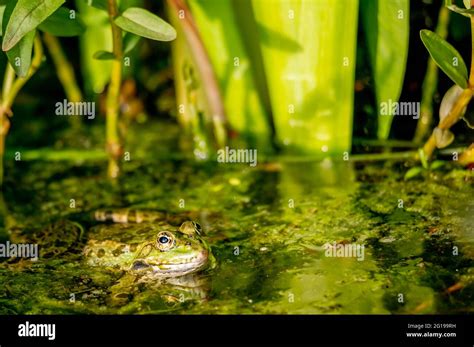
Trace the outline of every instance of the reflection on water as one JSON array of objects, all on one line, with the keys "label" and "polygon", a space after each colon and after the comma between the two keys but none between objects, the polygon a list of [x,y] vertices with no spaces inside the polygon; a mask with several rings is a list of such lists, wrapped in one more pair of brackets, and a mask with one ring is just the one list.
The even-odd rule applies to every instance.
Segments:
[{"label": "reflection on water", "polygon": [[[283,163],[259,164],[256,169],[244,165],[197,164],[183,160],[130,162],[125,166],[126,173],[119,183],[112,184],[102,180],[101,168],[94,165],[75,166],[62,163],[22,163],[11,169],[10,177],[16,177],[16,185],[6,184],[3,224],[11,228],[11,236],[3,230],[3,238],[39,242],[42,257],[36,262],[3,260],[0,265],[0,310],[2,314],[29,313],[408,313],[440,313],[471,312],[474,298],[473,269],[472,201],[473,189],[467,172],[457,171],[440,173],[424,181],[403,181],[398,165],[357,165],[326,161],[319,163]],[[194,277],[163,284],[138,283],[122,273],[105,268],[89,268],[82,261],[81,249],[89,234],[83,213],[100,207],[128,207],[167,210],[178,214],[187,211],[195,211],[218,263],[216,268]],[[364,248],[363,260],[344,252],[357,245]],[[329,258],[327,251],[328,244],[341,250]]]}]

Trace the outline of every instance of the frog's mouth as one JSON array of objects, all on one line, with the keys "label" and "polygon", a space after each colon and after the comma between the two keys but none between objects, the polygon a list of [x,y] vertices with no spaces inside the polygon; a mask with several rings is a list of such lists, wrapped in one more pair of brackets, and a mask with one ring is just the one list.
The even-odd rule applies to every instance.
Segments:
[{"label": "frog's mouth", "polygon": [[138,259],[134,261],[131,267],[131,270],[143,272],[151,271],[157,275],[163,275],[172,277],[175,276],[180,276],[198,271],[202,269],[206,265],[208,257],[208,251],[200,252],[188,257],[182,257],[169,261],[165,261],[156,257],[149,257],[146,259]]}]

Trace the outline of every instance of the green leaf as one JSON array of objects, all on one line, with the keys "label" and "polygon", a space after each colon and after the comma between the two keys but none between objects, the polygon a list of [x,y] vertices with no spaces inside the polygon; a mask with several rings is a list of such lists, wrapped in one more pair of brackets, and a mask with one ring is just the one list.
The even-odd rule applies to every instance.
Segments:
[{"label": "green leaf", "polygon": [[63,7],[61,7],[57,10],[42,23],[40,24],[38,28],[43,31],[51,34],[55,36],[59,36],[68,37],[81,35],[85,30],[85,26],[81,19],[76,11]]},{"label": "green leaf", "polygon": [[[380,104],[392,101],[395,102],[399,99],[403,85],[407,60],[409,43],[409,0],[360,0],[362,21],[365,31],[375,84],[375,91],[378,108],[380,111]],[[393,115],[378,115],[378,127],[377,134],[379,139],[385,139],[389,136]]]},{"label": "green leaf", "polygon": [[6,52],[6,54],[11,65],[14,69],[16,74],[20,77],[25,77],[28,73],[31,63],[32,52],[33,48],[33,44],[36,31],[37,30],[33,30],[26,34],[16,45]]},{"label": "green leaf", "polygon": [[14,8],[5,30],[2,45],[2,50],[7,51],[17,44],[25,35],[33,30],[63,4],[66,0],[18,0]]},{"label": "green leaf", "polygon": [[176,31],[172,26],[159,17],[144,9],[135,7],[130,7],[115,19],[115,24],[124,30],[139,36],[158,41],[173,41],[176,37]]},{"label": "green leaf", "polygon": [[113,60],[115,59],[115,55],[111,52],[105,51],[98,51],[94,53],[93,58],[99,60]]},{"label": "green leaf", "polygon": [[452,11],[465,16],[469,17],[474,14],[474,9],[471,5],[470,0],[463,0],[466,9],[461,8],[456,5],[452,3],[452,0],[446,0],[445,3],[446,7]]},{"label": "green leaf", "polygon": [[410,168],[405,174],[404,177],[405,180],[408,180],[417,176],[421,174],[423,170],[423,167],[418,166]]},{"label": "green leaf", "polygon": [[454,47],[434,32],[425,29],[420,31],[420,36],[425,46],[433,59],[443,72],[445,72],[452,81],[464,89],[468,87],[467,77],[468,75],[466,65],[462,57]]},{"label": "green leaf", "polygon": [[130,33],[126,33],[123,39],[124,54],[126,54],[133,50],[141,39],[141,37]]}]

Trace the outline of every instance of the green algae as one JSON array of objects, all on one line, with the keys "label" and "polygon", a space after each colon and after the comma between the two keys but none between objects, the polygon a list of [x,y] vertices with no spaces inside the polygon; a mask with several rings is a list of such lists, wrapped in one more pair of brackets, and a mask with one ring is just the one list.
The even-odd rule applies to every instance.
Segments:
[{"label": "green algae", "polygon": [[[471,313],[474,296],[473,177],[471,172],[450,165],[421,179],[405,181],[403,177],[406,170],[404,163],[322,162],[260,164],[255,169],[243,164],[197,163],[182,157],[170,158],[177,142],[170,135],[155,143],[151,135],[129,141],[132,160],[124,163],[124,175],[115,184],[104,180],[105,162],[64,162],[28,161],[10,163],[4,194],[10,239],[19,242],[31,240],[39,244],[41,257],[38,261],[7,259],[0,260],[0,314],[45,314],[176,313],[190,314],[209,313],[321,313],[325,314],[452,313]],[[106,269],[88,267],[82,261],[81,250],[88,235],[87,214],[96,208],[127,207],[164,210],[176,213],[193,211],[202,225],[218,263],[216,268],[202,275],[203,285],[193,290],[170,286],[130,286],[130,290],[120,302],[112,302],[113,287],[122,274]],[[364,245],[364,259],[327,257],[324,248],[327,243]],[[156,146],[165,157],[149,155]]]}]

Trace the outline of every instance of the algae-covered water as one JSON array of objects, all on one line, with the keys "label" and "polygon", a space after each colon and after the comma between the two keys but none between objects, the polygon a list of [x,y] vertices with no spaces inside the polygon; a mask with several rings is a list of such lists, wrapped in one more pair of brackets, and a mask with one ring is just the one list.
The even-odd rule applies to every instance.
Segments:
[{"label": "algae-covered water", "polygon": [[[157,127],[160,140],[142,141],[146,136],[128,141],[131,160],[125,163],[122,178],[114,184],[105,180],[106,163],[102,161],[8,161],[4,193],[4,220],[11,232],[3,231],[3,239],[39,243],[40,256],[37,261],[6,258],[0,261],[0,314],[109,313],[218,313],[370,314],[381,313],[466,313],[474,310],[474,209],[472,172],[447,165],[443,169],[409,181],[402,179],[407,166],[401,162],[363,163],[336,161],[306,162],[277,159],[251,167],[247,164],[220,164],[216,162],[199,162],[170,154],[176,152],[176,131]],[[114,286],[123,274],[106,268],[91,268],[84,263],[81,250],[90,235],[82,219],[85,213],[104,207],[124,207],[165,210],[176,214],[193,211],[202,226],[217,261],[217,267],[198,275],[192,285],[187,287],[131,283],[129,293],[119,302],[111,300]],[[328,245],[359,247],[360,252],[349,256],[328,256]]]}]

